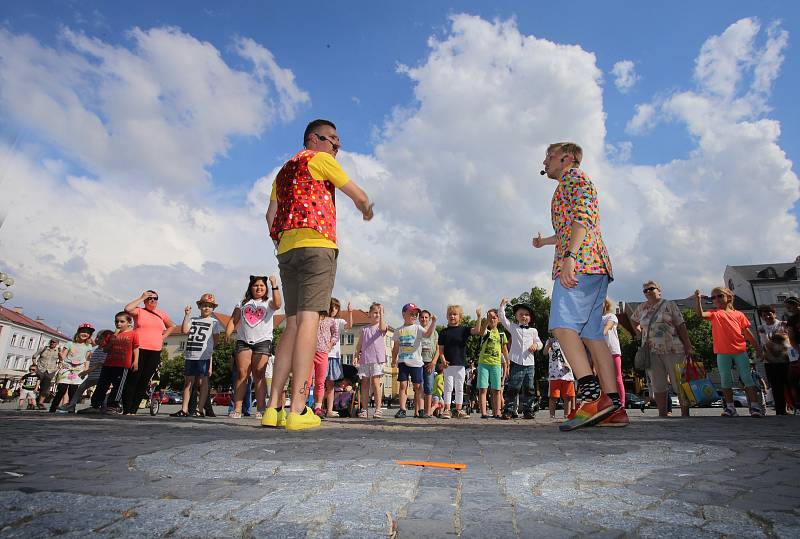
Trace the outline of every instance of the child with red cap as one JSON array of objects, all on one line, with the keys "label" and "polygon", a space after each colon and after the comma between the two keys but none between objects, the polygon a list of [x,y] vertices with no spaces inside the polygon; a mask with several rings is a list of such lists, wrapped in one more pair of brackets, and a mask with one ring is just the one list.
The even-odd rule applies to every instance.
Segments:
[{"label": "child with red cap", "polygon": [[423,359],[421,353],[422,339],[431,337],[435,328],[437,318],[432,314],[430,326],[426,329],[417,322],[420,309],[413,303],[408,303],[402,307],[402,312],[404,324],[395,331],[392,355],[392,367],[398,367],[398,373],[400,408],[395,415],[396,418],[405,418],[407,414],[406,409],[406,398],[409,377],[413,385],[415,408],[416,413],[423,411],[423,398],[421,386],[423,378]]}]

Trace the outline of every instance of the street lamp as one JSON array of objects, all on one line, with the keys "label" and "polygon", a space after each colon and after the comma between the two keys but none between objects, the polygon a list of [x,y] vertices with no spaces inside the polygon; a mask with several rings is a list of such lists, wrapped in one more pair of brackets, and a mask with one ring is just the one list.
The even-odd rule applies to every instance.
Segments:
[{"label": "street lamp", "polygon": [[13,278],[4,273],[0,272],[0,290],[3,290],[2,295],[2,301],[0,301],[0,304],[4,303],[9,300],[13,298],[13,293],[7,289],[12,286],[15,282]]}]

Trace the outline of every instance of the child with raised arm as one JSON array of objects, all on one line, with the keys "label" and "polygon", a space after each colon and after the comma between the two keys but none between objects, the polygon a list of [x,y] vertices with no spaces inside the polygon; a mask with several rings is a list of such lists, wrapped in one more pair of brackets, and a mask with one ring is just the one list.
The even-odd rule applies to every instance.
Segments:
[{"label": "child with raised arm", "polygon": [[[212,373],[212,357],[214,348],[225,328],[214,315],[214,310],[218,305],[213,294],[205,292],[196,303],[200,311],[200,317],[191,317],[191,306],[187,304],[181,328],[183,334],[188,334],[184,353],[185,367],[184,374],[185,382],[181,409],[169,416],[176,417],[204,417],[204,413],[200,409],[206,401],[208,394],[208,380]],[[198,408],[190,412],[188,408],[190,403],[193,385],[199,389],[199,395],[197,400]]]},{"label": "child with raised arm", "polygon": [[378,303],[372,303],[369,309],[369,315],[372,325],[363,327],[356,346],[354,365],[358,367],[358,375],[361,382],[361,406],[358,412],[358,418],[367,418],[370,395],[370,388],[375,400],[375,407],[372,418],[382,418],[382,380],[386,358],[386,346],[385,337],[388,327],[384,318],[384,310],[382,305]]},{"label": "child with raised arm", "polygon": [[[496,419],[501,419],[501,394],[504,366],[508,360],[507,337],[504,331],[498,328],[499,321],[498,310],[490,309],[481,324],[481,339],[477,370],[478,402],[482,420],[490,417],[487,413],[487,392],[491,389],[492,416]],[[481,311],[480,307],[477,312]]]},{"label": "child with raised arm", "polygon": [[518,417],[517,406],[517,396],[521,397],[521,406],[524,419],[534,419],[536,410],[535,393],[535,352],[541,349],[543,345],[536,328],[532,325],[534,316],[533,308],[525,303],[519,303],[512,306],[513,315],[516,321],[511,323],[506,314],[506,306],[509,302],[507,298],[502,298],[498,309],[499,321],[511,335],[511,348],[509,352],[509,371],[504,399],[505,403],[502,418],[506,420]]},{"label": "child with raised arm", "polygon": [[751,417],[763,417],[765,413],[758,399],[755,383],[750,372],[747,350],[748,341],[760,356],[761,352],[753,335],[749,329],[750,323],[747,317],[733,307],[733,293],[727,287],[714,287],[710,296],[716,308],[710,311],[703,311],[701,291],[695,290],[695,311],[702,318],[711,322],[712,330],[713,349],[716,354],[721,386],[726,406],[721,416],[728,417],[736,416],[737,412],[734,406],[732,387],[732,369],[735,365],[747,395]]},{"label": "child with raised arm", "polygon": [[472,328],[460,325],[463,315],[463,308],[459,305],[449,305],[447,309],[448,326],[439,333],[438,345],[440,356],[440,362],[444,367],[444,388],[443,401],[444,409],[440,415],[441,419],[451,419],[452,415],[450,410],[451,398],[455,392],[454,400],[456,410],[455,414],[456,418],[468,418],[469,414],[462,410],[464,393],[464,384],[466,373],[466,346],[469,336],[480,334],[480,313],[476,311],[478,318]]},{"label": "child with raised arm", "polygon": [[412,382],[414,394],[415,415],[423,412],[422,397],[423,360],[421,353],[421,340],[426,337],[430,337],[435,329],[436,315],[431,316],[431,323],[427,329],[423,328],[417,321],[420,310],[414,303],[408,303],[402,307],[402,312],[404,324],[395,330],[392,354],[392,367],[398,367],[398,373],[400,408],[395,415],[396,418],[403,418],[407,417],[406,402],[408,379]]},{"label": "child with raised arm", "polygon": [[74,413],[76,409],[77,404],[81,399],[86,390],[97,385],[103,365],[104,365],[107,355],[104,348],[113,334],[111,330],[105,330],[99,331],[96,337],[96,346],[91,352],[88,368],[80,375],[85,377],[78,389],[67,404],[62,405],[57,409],[57,413]]}]

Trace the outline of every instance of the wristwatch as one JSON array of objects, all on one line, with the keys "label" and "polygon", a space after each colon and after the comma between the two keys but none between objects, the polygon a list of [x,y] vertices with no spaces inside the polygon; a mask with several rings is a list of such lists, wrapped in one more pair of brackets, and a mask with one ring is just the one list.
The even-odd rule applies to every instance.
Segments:
[{"label": "wristwatch", "polygon": [[574,253],[568,250],[567,249],[564,253],[562,258],[572,258],[575,260],[577,260],[577,255]]},{"label": "wristwatch", "polygon": [[272,290],[279,290],[279,287],[271,287]]}]

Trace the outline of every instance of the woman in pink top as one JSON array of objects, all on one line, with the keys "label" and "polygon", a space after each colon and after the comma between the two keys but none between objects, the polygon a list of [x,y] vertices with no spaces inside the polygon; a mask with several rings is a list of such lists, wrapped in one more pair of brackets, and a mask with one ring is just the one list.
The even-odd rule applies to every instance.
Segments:
[{"label": "woman in pink top", "polygon": [[[154,290],[147,290],[139,297],[127,304],[124,310],[133,317],[135,324],[135,330],[139,343],[139,357],[138,366],[130,368],[123,376],[122,383],[124,388],[122,397],[123,411],[124,415],[135,415],[138,410],[139,404],[146,394],[151,377],[159,365],[164,338],[171,334],[176,326],[165,312],[157,309],[158,295]],[[143,301],[144,307],[138,307]]]}]

